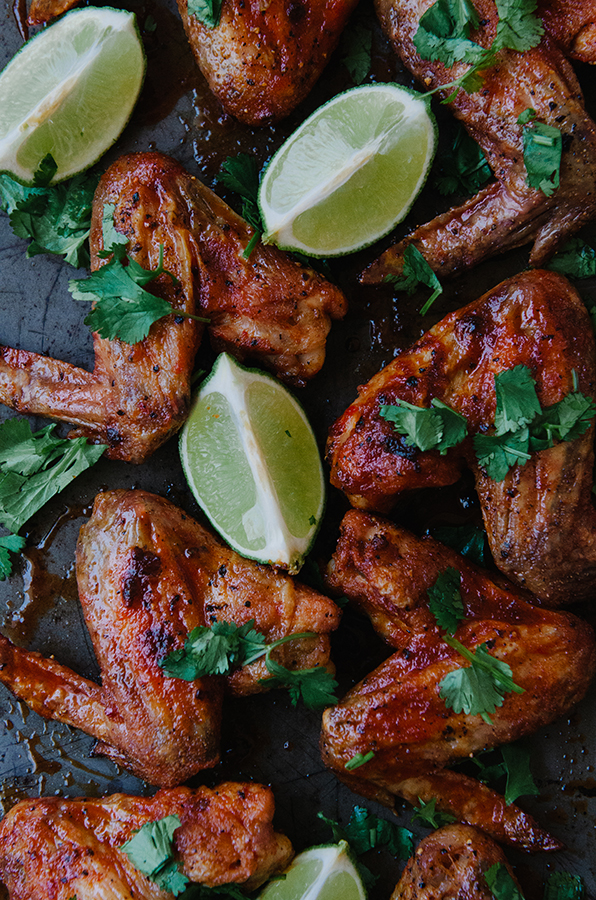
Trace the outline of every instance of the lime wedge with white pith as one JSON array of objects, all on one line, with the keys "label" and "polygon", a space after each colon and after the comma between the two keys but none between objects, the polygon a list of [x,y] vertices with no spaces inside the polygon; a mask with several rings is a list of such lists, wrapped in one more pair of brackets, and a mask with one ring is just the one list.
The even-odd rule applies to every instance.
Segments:
[{"label": "lime wedge with white pith", "polygon": [[130,117],[144,78],[145,58],[134,14],[109,8],[87,8],[71,12],[26,43],[0,74],[0,171],[5,171],[24,183],[31,183],[42,160],[50,153],[58,165],[54,181],[60,181],[90,166],[107,150],[120,134]]},{"label": "lime wedge with white pith", "polygon": [[358,87],[338,95],[307,118],[274,155],[264,173],[259,190],[259,204],[265,227],[264,242],[315,256],[335,256],[349,253],[371,244],[386,234],[404,218],[425,181],[434,156],[436,141],[436,124],[427,100],[422,95],[395,84],[376,84]]},{"label": "lime wedge with white pith", "polygon": [[312,848],[296,856],[288,869],[284,872],[284,878],[271,881],[259,895],[258,900],[365,900],[366,892],[356,868],[350,857],[348,844],[345,840],[336,845],[328,845]]},{"label": "lime wedge with white pith", "polygon": [[299,403],[276,379],[258,370],[245,368],[227,354],[220,354],[211,373],[202,384],[181,434],[180,453],[186,479],[196,499],[218,532],[241,555],[297,572],[316,535],[324,511],[325,484],[320,456],[312,429]]}]

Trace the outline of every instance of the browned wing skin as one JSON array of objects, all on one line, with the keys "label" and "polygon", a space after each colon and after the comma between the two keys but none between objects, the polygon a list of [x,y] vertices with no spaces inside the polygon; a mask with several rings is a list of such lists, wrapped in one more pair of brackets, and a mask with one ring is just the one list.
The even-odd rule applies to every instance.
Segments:
[{"label": "browned wing skin", "polygon": [[27,20],[27,26],[34,26],[42,25],[48,22],[72,8],[77,4],[78,0],[32,0],[29,9]]},{"label": "browned wing skin", "polygon": [[193,15],[188,15],[188,0],[178,0],[178,7],[196,60],[212,91],[229,114],[250,125],[264,125],[283,119],[304,99],[320,76],[339,40],[342,31],[358,0],[270,0],[265,3],[254,0],[223,0],[220,22],[215,28],[208,28]]},{"label": "browned wing skin", "polygon": [[[591,627],[571,614],[541,609],[526,602],[518,592],[495,585],[486,574],[431,538],[420,539],[382,519],[353,509],[344,516],[339,544],[329,566],[328,584],[352,599],[371,618],[377,630],[396,652],[323,715],[322,752],[325,763],[344,781],[362,793],[393,806],[395,795],[411,800],[438,798],[438,806],[499,839],[529,850],[556,849],[558,843],[513,805],[507,807],[502,797],[468,777],[445,769],[453,762],[533,732],[564,713],[585,695],[596,667],[596,645]],[[447,673],[469,664],[444,641],[430,608],[427,591],[450,566],[461,572],[461,592],[465,616],[453,636],[471,651],[486,643],[490,654],[511,666],[513,681],[525,691],[506,693],[502,706],[490,713],[491,725],[479,715],[468,715],[449,709],[440,695],[440,683]],[[345,765],[358,754],[367,755],[372,750],[375,756],[352,773]]]},{"label": "browned wing skin", "polygon": [[556,41],[566,55],[586,63],[596,63],[596,10],[593,0],[541,0],[538,5],[538,10],[548,34]]},{"label": "browned wing skin", "polygon": [[[225,678],[210,676],[190,682],[166,677],[158,662],[169,652],[182,646],[192,628],[222,620],[243,624],[251,619],[269,641],[291,633],[316,632],[314,637],[282,645],[275,653],[276,661],[289,668],[330,667],[328,632],[337,627],[339,615],[336,605],[316,592],[271,569],[241,558],[191,518],[162,498],[139,491],[113,491],[97,496],[91,520],[81,529],[77,551],[77,575],[81,603],[101,672],[101,688],[54,661],[21,649],[0,636],[0,680],[41,715],[78,727],[99,739],[97,750],[153,784],[169,786],[181,783],[200,770],[218,762],[221,707]],[[239,696],[264,689],[258,680],[268,674],[261,660],[229,676],[228,688]]]},{"label": "browned wing skin", "polygon": [[407,864],[390,900],[489,900],[493,900],[494,896],[484,877],[484,873],[495,864],[503,865],[515,883],[520,888],[512,870],[499,846],[475,829],[465,825],[453,824],[441,828],[424,838]]},{"label": "browned wing skin", "polygon": [[[486,71],[483,89],[469,95],[461,89],[450,107],[481,146],[497,180],[469,200],[413,231],[406,239],[392,246],[364,271],[360,279],[367,283],[381,283],[387,275],[401,273],[406,245],[412,242],[439,275],[453,275],[496,253],[532,242],[531,266],[542,266],[563,242],[596,214],[596,126],[585,110],[581,91],[571,66],[547,36],[538,47],[522,53],[503,51],[497,64]],[[448,83],[470,68],[461,62],[448,70],[440,63],[420,59],[412,42],[421,17],[433,0],[375,0],[382,25],[404,63],[429,90]],[[564,140],[559,185],[550,198],[540,191],[527,185],[523,154],[523,128],[516,120],[529,107],[536,111],[538,120],[560,129]],[[492,0],[476,0],[475,5],[484,26],[474,39],[487,47],[495,35],[497,15]]]},{"label": "browned wing skin", "polygon": [[332,483],[346,492],[353,506],[385,512],[392,507],[402,490],[455,483],[464,464],[473,469],[494,562],[506,575],[551,605],[593,597],[596,572],[596,517],[591,499],[594,430],[592,425],[582,437],[534,454],[525,466],[514,466],[502,482],[491,480],[479,466],[470,439],[442,456],[435,450],[423,452],[408,444],[380,414],[380,406],[402,399],[427,408],[436,397],[467,417],[471,434],[486,429],[494,420],[495,404],[494,375],[523,363],[536,379],[539,400],[544,409],[574,390],[574,371],[579,391],[593,398],[596,386],[596,364],[593,334],[584,304],[566,280],[552,272],[533,270],[504,282],[478,300],[445,318],[360,389],[360,395],[331,429],[328,447]]},{"label": "browned wing skin", "polygon": [[[177,311],[208,316],[211,340],[216,349],[228,351],[241,360],[258,362],[292,385],[302,385],[322,367],[330,319],[343,316],[346,300],[337,288],[278,249],[258,244],[247,261],[241,256],[254,231],[223,202],[172,159],[154,152],[122,156],[103,176],[95,195],[90,243],[93,270],[108,262],[97,255],[102,249],[102,217],[105,203],[115,204],[115,227],[130,238],[130,255],[145,268],[157,268],[160,245],[164,245],[164,267],[176,277],[177,283],[164,273],[150,289],[167,299]],[[107,341],[94,334],[95,366],[93,373],[37,354],[0,346],[0,401],[21,413],[51,416],[77,425],[75,433],[108,445],[108,456],[140,463],[182,426],[188,412],[191,374],[203,326],[174,314],[153,324],[148,338],[133,346],[116,339]]]},{"label": "browned wing skin", "polygon": [[274,799],[270,789],[259,784],[226,782],[213,789],[201,787],[197,789],[179,788],[160,791],[152,798],[116,794],[104,799],[67,800],[56,798],[25,800],[14,806],[0,824],[0,877],[8,889],[11,900],[70,900],[74,895],[79,900],[167,900],[173,894],[161,890],[135,867],[121,848],[144,825],[171,815],[179,816],[181,824],[174,834],[174,850],[181,870],[190,881],[212,887],[227,884],[239,884],[251,891],[273,874],[283,869],[293,855],[290,840],[273,830]]}]

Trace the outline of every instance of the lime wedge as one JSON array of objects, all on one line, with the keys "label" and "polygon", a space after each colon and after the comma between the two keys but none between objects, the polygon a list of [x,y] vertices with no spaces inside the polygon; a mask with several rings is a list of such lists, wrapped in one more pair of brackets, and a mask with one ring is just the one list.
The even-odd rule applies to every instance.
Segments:
[{"label": "lime wedge", "polygon": [[315,537],[324,511],[325,485],[321,461],[314,434],[302,409],[293,396],[274,378],[258,370],[243,367],[227,354],[220,354],[211,373],[202,384],[180,437],[180,454],[187,481],[196,499],[218,532],[241,555],[297,572]]},{"label": "lime wedge", "polygon": [[328,845],[312,848],[296,856],[282,879],[271,881],[259,895],[258,900],[364,900],[366,893],[360,877],[350,857],[348,844],[345,840],[336,845]]},{"label": "lime wedge", "polygon": [[427,100],[422,95],[395,84],[375,84],[358,87],[338,95],[307,118],[274,155],[264,173],[259,190],[259,203],[266,230],[263,241],[315,256],[337,256],[355,251],[378,240],[404,218],[423,185],[435,152],[436,124]]},{"label": "lime wedge", "polygon": [[105,7],[101,9],[91,7],[71,12],[26,43],[0,74],[0,171],[5,171],[24,183],[31,183],[40,163],[50,153],[58,166],[54,181],[63,180],[90,166],[111,146],[126,125],[138,96],[145,73],[145,57],[133,14]]}]

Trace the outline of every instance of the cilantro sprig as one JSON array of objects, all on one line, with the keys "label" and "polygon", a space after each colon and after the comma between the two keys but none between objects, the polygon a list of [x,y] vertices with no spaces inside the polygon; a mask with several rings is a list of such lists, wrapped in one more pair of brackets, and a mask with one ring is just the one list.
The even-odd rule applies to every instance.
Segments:
[{"label": "cilantro sprig", "polygon": [[503,703],[505,695],[511,692],[524,693],[524,689],[514,682],[510,666],[490,654],[486,643],[480,644],[474,653],[452,636],[446,634],[442,636],[446,642],[470,663],[469,667],[458,668],[447,673],[439,684],[439,696],[444,700],[447,707],[452,709],[457,713],[463,712],[467,715],[480,715],[487,724],[493,724],[488,714],[493,714]]},{"label": "cilantro sprig", "polygon": [[458,125],[454,139],[450,146],[440,156],[440,174],[435,180],[435,184],[441,194],[448,195],[458,192],[473,195],[479,190],[492,175],[490,167],[479,145],[468,133],[463,126]]},{"label": "cilantro sprig", "polygon": [[[535,782],[530,769],[530,756],[528,751],[523,747],[517,744],[508,744],[503,746],[497,751],[484,751],[471,758],[473,762],[479,769],[477,776],[478,780],[484,783],[492,783],[504,777],[506,781],[504,795],[506,804],[511,806],[520,796],[539,795],[540,791]],[[502,757],[500,762],[491,762],[496,753]],[[488,753],[490,762],[484,762]]]},{"label": "cilantro sprig", "polygon": [[359,85],[363,83],[371,69],[372,31],[367,21],[363,17],[359,19],[354,19],[343,33],[340,46],[341,61],[348,71],[354,84]]},{"label": "cilantro sprig", "polygon": [[337,700],[334,694],[337,683],[325,669],[318,667],[299,670],[289,670],[270,657],[273,650],[289,641],[312,637],[311,632],[291,634],[267,644],[265,636],[254,629],[255,621],[251,620],[241,626],[226,622],[216,622],[210,626],[198,626],[190,632],[183,647],[168,654],[159,664],[167,676],[190,681],[210,674],[225,675],[234,668],[250,664],[264,657],[267,670],[273,677],[262,681],[271,687],[283,686],[289,688],[291,701],[295,706],[300,698],[308,708],[315,709],[335,704]]},{"label": "cilantro sprig", "polygon": [[439,399],[433,398],[430,408],[419,407],[400,399],[394,405],[380,405],[379,412],[384,419],[392,423],[396,431],[405,436],[407,444],[415,446],[422,451],[438,448],[440,455],[445,455],[448,449],[461,443],[467,434],[467,423],[465,418]]},{"label": "cilantro sprig", "polygon": [[479,90],[483,83],[482,73],[496,63],[499,52],[505,49],[524,51],[536,46],[540,41],[544,30],[540,19],[535,13],[537,0],[495,0],[499,19],[496,35],[490,47],[485,48],[473,41],[469,35],[480,26],[479,18],[471,0],[437,0],[421,17],[418,29],[414,37],[414,44],[422,59],[442,62],[448,69],[460,62],[469,64],[469,68],[459,77],[431,91],[452,90],[443,102],[452,102],[460,88],[469,93]]},{"label": "cilantro sprig", "polygon": [[437,623],[438,627],[451,635],[454,634],[459,624],[464,618],[464,606],[460,590],[461,580],[461,574],[455,567],[449,567],[443,572],[439,574],[434,584],[429,587],[427,591],[429,599],[429,607]]},{"label": "cilantro sprig", "polygon": [[13,565],[10,554],[17,554],[21,552],[25,545],[25,539],[20,536],[13,534],[9,534],[0,537],[0,580],[4,580],[12,574],[13,569]]},{"label": "cilantro sprig", "polygon": [[255,157],[245,153],[241,153],[234,157],[227,157],[221,167],[218,180],[221,184],[238,194],[242,199],[242,206],[241,215],[256,231],[242,254],[245,259],[249,258],[254,248],[260,239],[264,230],[264,226],[258,204],[259,176],[259,169]]},{"label": "cilantro sprig", "polygon": [[438,526],[431,529],[431,534],[435,539],[453,549],[463,556],[482,566],[486,565],[487,551],[487,536],[485,530],[473,524],[466,524],[458,526]]},{"label": "cilantro sprig", "polygon": [[389,274],[385,278],[385,282],[391,284],[398,290],[404,290],[411,296],[417,289],[420,284],[424,284],[433,290],[431,295],[420,310],[421,315],[425,315],[439,295],[443,292],[443,288],[433,270],[419,250],[412,244],[408,244],[404,252],[403,265],[401,276]]},{"label": "cilantro sprig", "polygon": [[580,876],[565,872],[554,872],[549,875],[545,888],[544,896],[544,900],[583,900],[585,890],[583,882]]},{"label": "cilantro sprig", "polygon": [[571,238],[549,262],[548,268],[569,277],[580,279],[590,278],[596,276],[596,250],[579,238]]},{"label": "cilantro sprig", "polygon": [[524,900],[524,897],[516,883],[503,863],[497,862],[490,867],[484,874],[485,880],[495,899],[496,900]]},{"label": "cilantro sprig", "polygon": [[378,847],[385,846],[393,857],[406,860],[413,852],[413,833],[404,827],[380,818],[363,807],[357,806],[352,810],[349,822],[344,828],[335,821],[327,817],[321,811],[316,815],[332,829],[334,841],[346,840],[355,854],[359,856]]},{"label": "cilantro sprig", "polygon": [[182,823],[177,815],[171,815],[142,826],[133,837],[123,844],[121,848],[136,868],[163,891],[168,891],[176,896],[182,893],[190,881],[180,870],[177,862],[174,857],[173,834]]},{"label": "cilantro sprig", "polygon": [[437,797],[434,797],[426,802],[419,797],[419,806],[414,808],[414,813],[412,817],[412,821],[419,820],[432,828],[437,829],[445,825],[456,821],[456,817],[446,811],[436,810]]},{"label": "cilantro sprig", "polygon": [[160,246],[158,267],[154,270],[146,270],[130,257],[126,250],[128,238],[115,230],[113,222],[115,205],[105,203],[102,222],[104,250],[97,255],[105,258],[113,256],[108,263],[85,279],[73,279],[69,281],[69,290],[75,300],[95,303],[94,307],[83,321],[103,338],[110,340],[117,338],[130,344],[138,343],[147,336],[153,323],[168,315],[173,314],[205,323],[209,320],[172,307],[169,302],[146,291],[145,286],[162,274],[166,274],[177,284],[177,278],[163,267],[163,245]]},{"label": "cilantro sprig", "polygon": [[193,15],[209,29],[213,29],[219,24],[223,0],[188,0],[188,14]]}]

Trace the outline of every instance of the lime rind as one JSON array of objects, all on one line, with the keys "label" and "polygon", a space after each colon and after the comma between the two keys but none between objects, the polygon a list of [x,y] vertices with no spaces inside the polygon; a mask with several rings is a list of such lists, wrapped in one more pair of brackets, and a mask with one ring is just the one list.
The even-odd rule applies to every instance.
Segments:
[{"label": "lime rind", "polygon": [[310,848],[297,856],[286,871],[284,879],[270,882],[259,895],[259,900],[366,900],[366,891],[353,861],[351,852],[346,840],[339,843]]},{"label": "lime rind", "polygon": [[406,216],[425,181],[436,150],[437,126],[425,96],[399,85],[390,83],[360,86],[338,95],[314,112],[280,148],[265,169],[259,189],[259,205],[266,228],[264,240],[290,250],[297,250],[313,256],[335,256],[353,252],[380,239]]},{"label": "lime rind", "polygon": [[299,403],[276,379],[259,370],[243,367],[227,354],[221,354],[208,378],[202,384],[180,437],[180,453],[185,476],[197,501],[217,531],[240,555],[297,572],[316,537],[324,512],[326,487],[320,456],[310,424]]},{"label": "lime rind", "polygon": [[0,74],[0,170],[24,184],[31,184],[42,159],[50,152],[59,167],[52,183],[63,180],[91,166],[117,139],[128,122],[144,80],[146,59],[134,14],[108,7],[89,8],[72,11],[24,44]]}]

